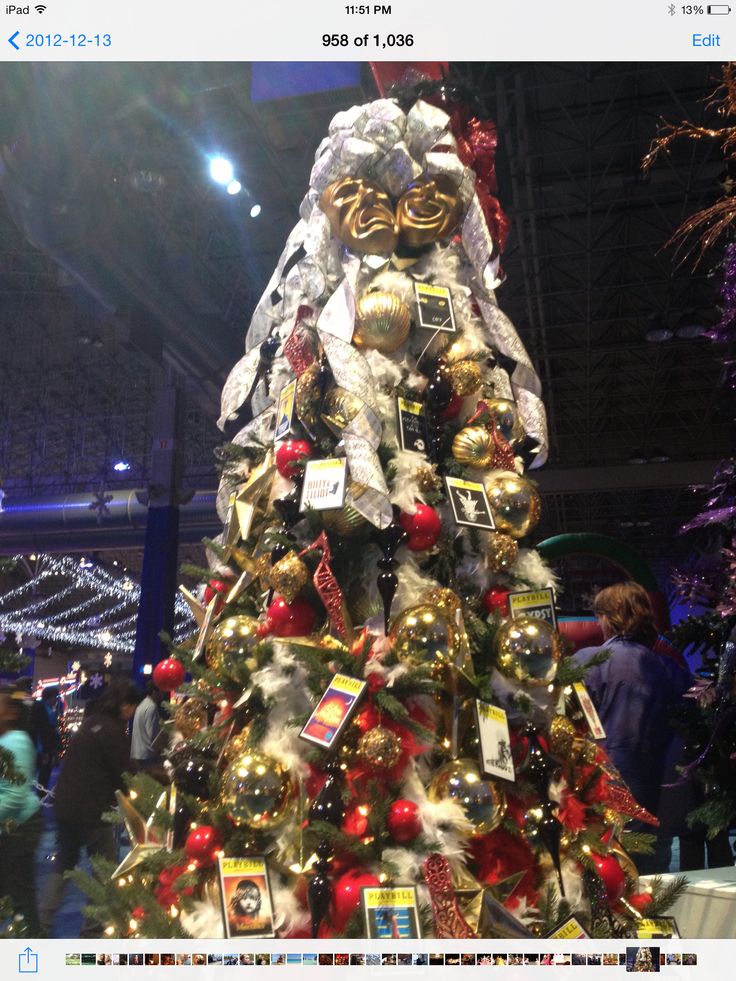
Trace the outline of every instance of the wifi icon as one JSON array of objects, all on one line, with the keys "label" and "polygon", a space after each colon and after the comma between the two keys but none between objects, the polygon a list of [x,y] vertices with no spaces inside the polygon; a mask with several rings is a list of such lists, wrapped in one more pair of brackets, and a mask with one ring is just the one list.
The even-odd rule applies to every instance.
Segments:
[{"label": "wifi icon", "polygon": [[47,8],[47,7],[41,4],[34,6],[34,8],[38,14],[42,14]]}]

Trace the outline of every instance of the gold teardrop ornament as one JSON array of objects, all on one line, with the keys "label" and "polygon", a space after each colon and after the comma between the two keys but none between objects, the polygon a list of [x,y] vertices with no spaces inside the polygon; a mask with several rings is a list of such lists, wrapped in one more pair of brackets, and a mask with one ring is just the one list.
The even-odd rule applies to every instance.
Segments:
[{"label": "gold teardrop ornament", "polygon": [[297,379],[295,394],[295,410],[298,418],[310,432],[314,432],[319,419],[318,413],[320,400],[319,371],[319,365],[315,361]]},{"label": "gold teardrop ornament", "polygon": [[357,177],[344,177],[327,186],[320,199],[320,207],[329,220],[333,234],[349,248],[362,253],[387,255],[393,252],[397,243],[397,230],[393,207],[389,197],[377,183]]},{"label": "gold teardrop ornament", "polygon": [[454,438],[452,446],[452,455],[459,462],[475,468],[482,469],[490,467],[495,453],[495,445],[491,434],[483,426],[472,426],[461,429]]},{"label": "gold teardrop ornament", "polygon": [[382,353],[391,353],[397,350],[408,338],[411,325],[411,315],[408,307],[400,298],[389,292],[381,290],[375,290],[362,296],[358,302],[356,310],[356,323],[352,341],[357,347],[377,350]]},{"label": "gold teardrop ornament", "polygon": [[270,586],[290,604],[307,584],[310,580],[309,570],[305,563],[295,552],[291,551],[273,565],[270,570],[269,579]]}]

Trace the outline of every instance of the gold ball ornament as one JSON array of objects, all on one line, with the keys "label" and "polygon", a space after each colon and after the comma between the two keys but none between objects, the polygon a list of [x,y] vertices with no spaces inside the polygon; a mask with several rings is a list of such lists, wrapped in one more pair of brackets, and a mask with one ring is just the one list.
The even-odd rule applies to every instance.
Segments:
[{"label": "gold ball ornament", "polygon": [[538,523],[541,513],[541,501],[539,493],[534,484],[525,478],[511,474],[501,474],[490,479],[486,484],[486,488],[492,513],[497,529],[510,535],[516,539],[524,537]]},{"label": "gold ball ornament", "polygon": [[484,426],[470,426],[462,429],[455,435],[452,445],[452,455],[459,462],[478,469],[484,469],[491,466],[496,448],[491,434]]},{"label": "gold ball ornament", "polygon": [[576,731],[574,726],[569,719],[561,715],[556,715],[552,720],[549,733],[549,747],[552,754],[563,759],[571,759]]},{"label": "gold ball ornament", "polygon": [[497,632],[496,643],[496,663],[499,670],[504,676],[532,686],[547,686],[554,680],[561,653],[558,635],[551,625],[545,621],[534,617],[519,617],[502,624]]},{"label": "gold ball ornament", "polygon": [[309,569],[302,559],[292,550],[276,562],[271,568],[269,574],[269,583],[276,593],[284,597],[287,603],[291,604],[298,594],[310,581]]},{"label": "gold ball ornament", "polygon": [[428,591],[422,598],[423,603],[435,607],[443,612],[454,622],[457,611],[462,611],[462,602],[459,596],[451,589],[444,587],[437,587]]},{"label": "gold ball ornament", "polygon": [[428,800],[436,803],[448,799],[454,799],[461,805],[467,818],[472,825],[474,834],[480,835],[488,833],[500,825],[506,810],[506,802],[504,792],[494,783],[484,778],[481,774],[477,763],[471,759],[458,759],[445,764],[433,777],[428,789]]},{"label": "gold ball ornament", "polygon": [[441,239],[452,233],[457,225],[462,209],[455,183],[445,175],[423,176],[412,182],[402,196],[396,210],[396,218],[401,244],[418,249]]},{"label": "gold ball ornament", "polygon": [[207,718],[206,711],[202,703],[195,699],[187,699],[176,707],[173,714],[174,727],[180,732],[185,739],[190,739],[206,726]]},{"label": "gold ball ornament", "polygon": [[456,394],[461,397],[467,397],[477,392],[480,388],[482,384],[482,372],[480,366],[476,361],[466,360],[462,360],[450,365],[449,371],[453,389]]},{"label": "gold ball ornament", "polygon": [[378,725],[361,736],[357,744],[357,754],[364,762],[381,769],[389,769],[395,766],[399,761],[402,749],[400,738],[392,731],[382,726]]},{"label": "gold ball ornament", "polygon": [[408,339],[411,325],[411,314],[409,308],[400,298],[389,292],[381,290],[375,290],[362,296],[357,304],[355,329],[352,340],[357,347],[376,350],[382,353],[393,353]]},{"label": "gold ball ornament", "polygon": [[509,400],[497,398],[484,399],[485,404],[493,418],[499,431],[506,441],[511,443],[524,434],[521,430],[515,403]]},{"label": "gold ball ornament", "polygon": [[244,827],[254,830],[273,830],[281,826],[288,818],[294,793],[294,788],[290,775],[278,761],[272,757],[258,752],[246,752],[234,759],[223,773],[218,803],[226,812],[231,821],[238,827]]},{"label": "gold ball ornament", "polygon": [[297,416],[309,431],[314,431],[319,418],[318,413],[321,395],[319,383],[319,364],[313,361],[297,379],[295,391],[295,411]]},{"label": "gold ball ornament", "polygon": [[514,564],[518,556],[518,545],[515,539],[506,534],[498,533],[490,533],[485,550],[485,555],[488,566],[493,572],[501,572]]},{"label": "gold ball ornament", "polygon": [[359,413],[363,404],[358,397],[340,386],[336,386],[327,391],[322,402],[321,414],[322,418],[333,431],[339,435]]},{"label": "gold ball ornament", "polygon": [[348,247],[364,254],[391,254],[397,245],[397,227],[391,200],[379,185],[371,181],[355,177],[344,177],[329,185],[321,195],[320,208],[328,218],[333,234]]},{"label": "gold ball ornament", "polygon": [[246,665],[250,670],[254,670],[256,666],[253,652],[260,639],[257,633],[259,622],[254,618],[244,614],[227,618],[216,625],[206,646],[207,664],[211,670],[224,673],[235,670],[240,670]]},{"label": "gold ball ornament", "polygon": [[446,665],[454,662],[461,643],[460,634],[454,622],[454,615],[426,603],[405,609],[394,619],[388,636],[392,650],[400,661],[412,664]]}]

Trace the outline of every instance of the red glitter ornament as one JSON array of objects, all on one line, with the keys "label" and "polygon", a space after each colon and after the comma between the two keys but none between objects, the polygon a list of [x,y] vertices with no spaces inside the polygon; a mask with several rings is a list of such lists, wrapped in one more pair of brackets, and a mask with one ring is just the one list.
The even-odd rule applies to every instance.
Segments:
[{"label": "red glitter ornament", "polygon": [[279,445],[275,458],[277,470],[282,477],[289,479],[304,470],[304,458],[310,459],[313,453],[313,447],[311,443],[305,440],[297,439],[288,439]]},{"label": "red glitter ornament", "polygon": [[418,805],[412,801],[404,799],[398,799],[392,803],[387,818],[387,828],[393,840],[400,844],[405,844],[415,839],[421,833],[421,824]]},{"label": "red glitter ornament", "polygon": [[380,881],[375,875],[359,870],[354,869],[345,873],[337,879],[334,885],[331,922],[334,928],[339,931],[343,930],[351,916],[359,909],[362,887],[380,887]]},{"label": "red glitter ornament", "polygon": [[370,812],[370,807],[366,804],[358,804],[351,807],[346,811],[342,826],[342,831],[346,834],[361,838],[366,836],[368,832],[368,816]]},{"label": "red glitter ornament", "polygon": [[276,596],[267,610],[266,621],[270,632],[279,637],[302,636],[310,634],[314,626],[317,614],[314,608],[305,598],[297,596],[290,605],[282,596]]},{"label": "red glitter ornament", "polygon": [[406,546],[413,551],[421,551],[429,549],[435,545],[441,532],[441,520],[439,514],[431,506],[417,502],[415,506],[416,510],[414,514],[401,513],[400,522],[402,528],[410,535]]},{"label": "red glitter ornament", "polygon": [[617,861],[612,855],[602,856],[593,853],[591,857],[597,872],[604,884],[609,903],[614,904],[620,900],[625,894],[626,882],[624,873]]},{"label": "red glitter ornament", "polygon": [[187,857],[200,868],[208,867],[214,864],[216,860],[216,853],[221,847],[221,840],[218,832],[214,827],[207,825],[201,825],[190,832],[186,840],[184,848]]},{"label": "red glitter ornament", "polygon": [[182,662],[176,658],[170,657],[161,661],[153,668],[152,679],[157,688],[162,691],[168,692],[172,692],[178,688],[183,682],[186,675],[186,671]]}]

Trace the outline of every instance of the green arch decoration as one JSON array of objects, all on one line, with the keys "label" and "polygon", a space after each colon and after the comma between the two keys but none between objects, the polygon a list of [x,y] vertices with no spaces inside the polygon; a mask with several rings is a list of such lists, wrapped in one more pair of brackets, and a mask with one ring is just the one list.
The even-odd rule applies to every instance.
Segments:
[{"label": "green arch decoration", "polygon": [[655,577],[648,565],[637,552],[625,543],[612,537],[594,533],[567,533],[548,538],[536,546],[538,552],[547,560],[567,557],[574,554],[592,554],[608,558],[618,565],[635,581],[651,592],[659,592],[659,586]]}]

